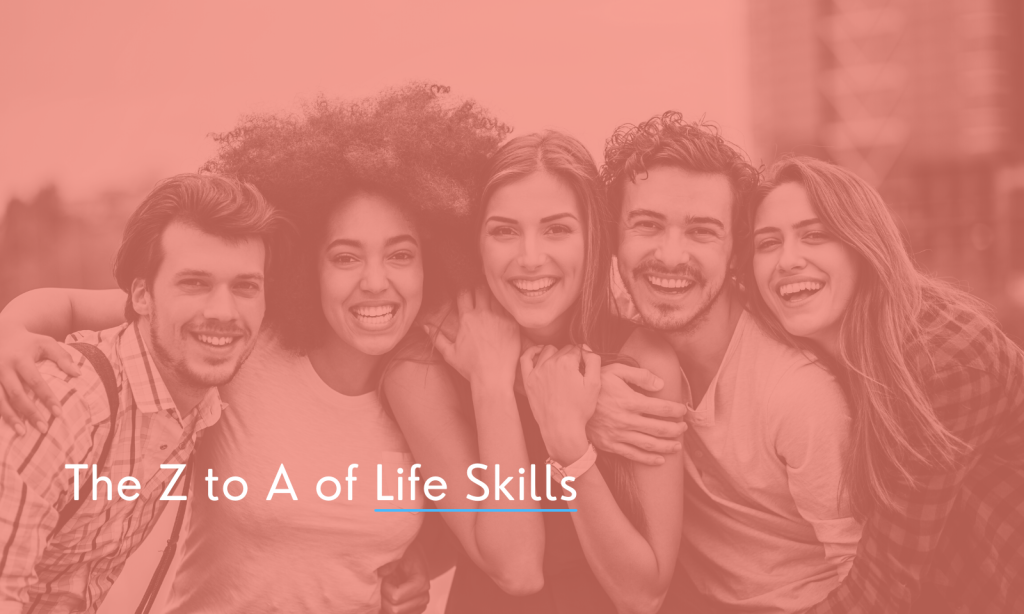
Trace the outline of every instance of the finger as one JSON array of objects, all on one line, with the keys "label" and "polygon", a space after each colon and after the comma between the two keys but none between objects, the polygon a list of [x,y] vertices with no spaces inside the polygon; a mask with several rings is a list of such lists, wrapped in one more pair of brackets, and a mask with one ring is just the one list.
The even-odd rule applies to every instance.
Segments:
[{"label": "finger", "polygon": [[537,363],[537,357],[543,349],[543,346],[531,346],[521,355],[520,362],[520,368],[524,379],[526,379],[533,371]]},{"label": "finger", "polygon": [[647,391],[652,392],[661,390],[664,386],[664,381],[649,370],[637,367],[632,367],[628,365],[617,363],[606,368],[614,374],[627,383]]},{"label": "finger", "polygon": [[463,290],[457,295],[456,302],[460,316],[473,310],[474,306],[474,299],[472,291],[468,290]]},{"label": "finger", "polygon": [[[52,391],[49,386],[39,372],[35,363],[17,365],[18,375],[24,384],[35,396],[43,406],[49,410],[53,417],[60,413],[60,402]],[[52,416],[44,416],[47,420]]]},{"label": "finger", "polygon": [[620,443],[611,445],[608,451],[634,462],[651,466],[658,466],[664,464],[665,460],[663,456],[647,452],[638,448]]},{"label": "finger", "polygon": [[404,582],[397,584],[393,584],[388,587],[381,588],[388,588],[385,594],[386,598],[393,603],[398,603],[410,600],[422,593],[426,593],[430,586],[429,581],[421,577],[411,577]]},{"label": "finger", "polygon": [[544,346],[540,353],[537,357],[535,363],[536,366],[539,367],[549,360],[558,353],[559,350],[556,347],[548,345],[549,346]]},{"label": "finger", "polygon": [[643,433],[632,431],[628,431],[621,434],[620,439],[622,443],[647,453],[662,455],[667,455],[676,453],[681,450],[681,444],[677,441],[657,438]]},{"label": "finger", "polygon": [[0,378],[0,387],[7,396],[7,400],[13,410],[23,417],[25,421],[32,424],[41,432],[47,432],[49,416],[45,414],[33,400],[28,397],[23,388],[19,379],[9,373],[4,373]]},{"label": "finger", "polygon": [[661,439],[677,441],[687,429],[686,423],[681,421],[665,420],[639,415],[631,415],[623,419],[623,425],[626,429],[649,435]]},{"label": "finger", "polygon": [[68,352],[56,341],[47,337],[42,342],[40,357],[54,362],[63,372],[70,376],[75,377],[81,375],[81,371],[69,352]]},{"label": "finger", "polygon": [[689,410],[688,406],[682,403],[663,399],[659,399],[645,396],[640,393],[635,393],[636,397],[628,403],[632,412],[646,415],[674,420],[682,420],[686,415]]},{"label": "finger", "polygon": [[16,414],[10,407],[6,401],[2,392],[0,392],[0,419],[9,424],[14,430],[18,436],[22,436],[27,432],[21,417]]},{"label": "finger", "polygon": [[429,594],[424,594],[406,602],[392,603],[385,601],[382,604],[382,613],[391,614],[420,614],[425,611],[429,602]]},{"label": "finger", "polygon": [[584,371],[584,380],[588,383],[592,383],[596,385],[600,385],[601,371],[601,356],[590,351],[587,347],[582,356]]},{"label": "finger", "polygon": [[455,351],[453,342],[446,337],[439,329],[428,324],[424,324],[423,327],[426,333],[431,340],[434,346],[442,356],[447,363],[452,364]]}]

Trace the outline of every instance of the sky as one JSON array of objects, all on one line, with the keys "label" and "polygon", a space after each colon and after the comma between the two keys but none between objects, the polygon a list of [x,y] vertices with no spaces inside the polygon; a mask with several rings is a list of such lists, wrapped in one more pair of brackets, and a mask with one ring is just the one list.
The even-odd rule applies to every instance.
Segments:
[{"label": "sky", "polygon": [[359,97],[413,80],[447,84],[458,96],[475,99],[521,134],[547,128],[561,129],[580,138],[600,162],[605,138],[621,123],[635,123],[668,109],[680,110],[690,120],[703,115],[720,125],[726,138],[749,150],[751,139],[745,0],[608,2],[604,1],[515,0],[497,4],[477,1],[227,2],[128,3],[124,2],[59,3],[48,1],[0,3],[0,208],[12,197],[30,198],[42,185],[53,182],[70,201],[87,199],[103,190],[148,185],[163,176],[196,170],[215,150],[209,134],[229,130],[244,113],[293,110],[319,93],[335,99]]}]

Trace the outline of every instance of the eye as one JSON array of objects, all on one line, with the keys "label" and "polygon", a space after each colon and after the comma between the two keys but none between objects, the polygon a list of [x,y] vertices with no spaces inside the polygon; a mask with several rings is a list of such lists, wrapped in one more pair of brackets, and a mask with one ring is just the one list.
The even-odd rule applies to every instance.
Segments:
[{"label": "eye", "polygon": [[561,235],[565,235],[573,233],[573,229],[568,226],[561,224],[554,224],[547,229],[547,234]]},{"label": "eye", "polygon": [[204,280],[196,278],[184,278],[178,281],[178,285],[183,287],[187,289],[198,289],[205,288],[207,284]]},{"label": "eye", "polygon": [[358,258],[352,254],[348,253],[339,253],[328,256],[329,261],[337,265],[346,265],[358,262]]},{"label": "eye", "polygon": [[259,283],[251,281],[245,281],[234,284],[235,291],[241,294],[250,296],[258,294],[262,289]]},{"label": "eye", "polygon": [[696,236],[704,238],[713,238],[718,236],[718,233],[713,229],[705,227],[695,227],[690,229],[690,233]]},{"label": "eye", "polygon": [[660,224],[652,220],[638,220],[633,224],[633,228],[645,230],[658,230],[662,227]]},{"label": "eye", "polygon": [[831,239],[831,237],[825,231],[821,230],[810,230],[804,234],[803,237],[806,240],[813,243],[819,243],[827,241]]},{"label": "eye", "polygon": [[492,226],[488,231],[488,235],[498,238],[505,238],[514,236],[517,232],[513,227],[505,225],[500,226]]},{"label": "eye", "polygon": [[411,261],[415,259],[415,255],[412,251],[404,250],[403,251],[395,252],[389,256],[390,259],[402,262],[407,262]]},{"label": "eye", "polygon": [[769,238],[764,238],[758,241],[755,246],[758,251],[766,251],[775,247],[782,243],[776,238],[772,237],[767,237]]}]

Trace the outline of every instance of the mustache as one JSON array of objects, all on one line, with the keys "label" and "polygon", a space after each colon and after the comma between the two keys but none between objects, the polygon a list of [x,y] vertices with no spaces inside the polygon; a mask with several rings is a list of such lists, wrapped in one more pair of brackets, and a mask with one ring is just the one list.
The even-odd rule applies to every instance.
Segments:
[{"label": "mustache", "polygon": [[186,327],[187,331],[194,334],[200,334],[212,336],[236,336],[247,337],[251,335],[250,331],[246,328],[235,326],[225,326],[211,322],[204,322],[204,323]]},{"label": "mustache", "polygon": [[640,280],[642,276],[652,274],[656,275],[675,276],[675,275],[688,277],[698,284],[703,284],[705,281],[703,274],[699,269],[689,264],[683,264],[670,268],[657,261],[650,260],[642,262],[632,269],[631,274],[634,279]]}]

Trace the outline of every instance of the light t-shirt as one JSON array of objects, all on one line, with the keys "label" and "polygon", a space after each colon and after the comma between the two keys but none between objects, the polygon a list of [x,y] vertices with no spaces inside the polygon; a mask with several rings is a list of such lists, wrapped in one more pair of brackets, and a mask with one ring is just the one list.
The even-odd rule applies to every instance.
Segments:
[{"label": "light t-shirt", "polygon": [[690,428],[685,436],[686,458],[685,512],[680,561],[698,589],[718,602],[735,606],[736,611],[766,613],[802,611],[820,601],[843,580],[852,565],[862,529],[840,497],[839,481],[851,421],[844,398],[834,378],[808,355],[771,339],[745,311],[741,316],[717,374],[700,404],[688,417]]},{"label": "light t-shirt", "polygon": [[[337,393],[321,380],[306,357],[285,351],[265,334],[239,373],[221,392],[230,405],[215,428],[208,431],[197,448],[188,532],[183,541],[182,559],[172,587],[166,613],[319,613],[323,612],[374,613],[380,609],[380,567],[401,557],[421,527],[422,513],[375,513],[373,508],[416,507],[423,504],[421,491],[415,501],[377,501],[377,463],[383,463],[383,494],[395,494],[399,466],[408,477],[412,458],[397,424],[384,412],[376,392],[354,397]],[[245,499],[230,501],[223,494],[225,480],[232,476],[243,477],[249,489]],[[267,500],[280,465],[284,464],[298,500],[283,492]],[[341,485],[340,495],[333,501],[321,500],[316,490],[319,479],[332,475]],[[348,501],[346,474],[350,463],[358,463],[352,501]],[[213,485],[218,501],[208,499],[207,470],[220,479]],[[327,498],[336,493],[334,483],[325,482],[321,490]],[[226,488],[235,497],[242,492],[237,481]],[[277,488],[288,487],[282,478]]]}]

